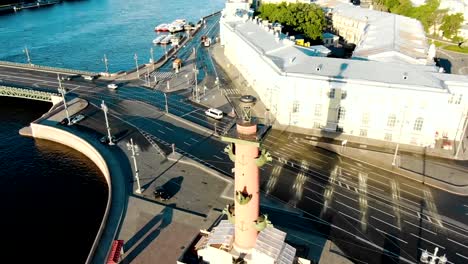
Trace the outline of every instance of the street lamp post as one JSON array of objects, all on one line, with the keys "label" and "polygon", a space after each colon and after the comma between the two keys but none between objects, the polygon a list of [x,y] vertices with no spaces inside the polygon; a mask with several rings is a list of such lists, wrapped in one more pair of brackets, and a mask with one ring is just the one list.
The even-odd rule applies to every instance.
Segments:
[{"label": "street lamp post", "polygon": [[26,55],[28,64],[32,65],[30,57],[29,51],[26,45],[23,51]]},{"label": "street lamp post", "polygon": [[105,71],[107,75],[109,73],[108,64],[108,58],[107,60],[106,54],[104,54],[103,61],[105,65]]},{"label": "street lamp post", "polygon": [[62,86],[61,80],[59,74],[57,74],[57,78],[59,83],[59,87],[58,90],[59,92],[62,96],[63,101],[66,114],[67,122],[68,120],[67,125],[71,125],[71,123],[70,118],[66,101],[65,96],[66,91],[64,87],[62,87]]},{"label": "street lamp post", "polygon": [[139,78],[139,74],[138,61],[138,56],[136,52],[134,55],[134,58],[136,66],[137,74],[137,78]]},{"label": "street lamp post", "polygon": [[152,47],[151,46],[150,51],[151,59],[152,69],[154,72],[154,66],[155,68],[154,61],[154,51]]},{"label": "street lamp post", "polygon": [[196,64],[195,65],[195,66],[193,70],[194,74],[195,84],[195,100],[198,102],[200,102],[198,87],[198,83],[197,76],[199,71],[198,70]]},{"label": "street lamp post", "polygon": [[108,113],[108,109],[106,105],[105,104],[104,100],[102,100],[101,107],[104,113],[106,123],[106,127],[108,134],[109,145],[114,145],[114,143],[112,139],[111,133],[111,129],[109,125],[107,114]]},{"label": "street lamp post", "polygon": [[167,114],[168,112],[168,104],[167,95],[168,94],[164,93],[165,101],[165,108]]},{"label": "street lamp post", "polygon": [[447,259],[445,255],[445,254],[442,256],[437,256],[437,254],[439,249],[437,246],[434,250],[434,253],[430,253],[426,250],[422,252],[420,259],[420,261],[423,263],[436,264],[443,264],[447,263]]},{"label": "street lamp post", "polygon": [[127,143],[128,150],[131,150],[132,155],[131,156],[133,160],[135,169],[135,177],[137,184],[137,188],[135,191],[135,193],[140,194],[142,193],[142,191],[139,178],[139,172],[136,159],[136,156],[140,154],[138,153],[139,149],[138,146],[133,143],[133,139],[131,137],[130,142]]}]

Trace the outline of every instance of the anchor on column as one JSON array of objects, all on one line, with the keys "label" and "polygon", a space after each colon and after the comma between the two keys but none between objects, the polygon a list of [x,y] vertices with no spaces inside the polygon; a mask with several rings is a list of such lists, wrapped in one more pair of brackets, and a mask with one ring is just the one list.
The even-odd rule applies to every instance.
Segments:
[{"label": "anchor on column", "polygon": [[244,205],[248,203],[252,198],[252,194],[249,194],[247,191],[246,187],[244,185],[244,190],[240,192],[241,191],[236,191],[236,200],[240,205]]}]

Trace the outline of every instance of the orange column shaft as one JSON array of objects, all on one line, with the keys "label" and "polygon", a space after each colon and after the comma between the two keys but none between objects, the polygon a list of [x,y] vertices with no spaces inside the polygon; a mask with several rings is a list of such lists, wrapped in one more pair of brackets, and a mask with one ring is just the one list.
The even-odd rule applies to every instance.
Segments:
[{"label": "orange column shaft", "polygon": [[[259,215],[259,205],[260,201],[259,194],[259,170],[254,160],[258,157],[258,147],[246,144],[236,143],[235,148],[236,161],[235,162],[235,190],[240,192],[245,191],[249,194],[252,194],[252,198],[247,204],[243,205],[239,204],[236,199],[235,206],[235,244],[239,249],[248,251],[255,246],[258,233],[253,222],[256,221]],[[250,125],[247,127],[240,126],[238,123],[238,132],[242,131],[243,134],[250,133],[256,134],[256,125]]]}]

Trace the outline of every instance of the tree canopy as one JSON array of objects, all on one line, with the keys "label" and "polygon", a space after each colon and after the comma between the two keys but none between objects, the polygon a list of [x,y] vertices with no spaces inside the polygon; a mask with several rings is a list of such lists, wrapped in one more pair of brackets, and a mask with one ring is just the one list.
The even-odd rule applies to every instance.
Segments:
[{"label": "tree canopy", "polygon": [[413,6],[410,0],[373,0],[373,3],[392,13],[410,17],[419,20],[422,24],[427,33],[432,28],[433,32],[435,33],[437,26],[441,25],[439,29],[443,32],[443,37],[451,39],[457,39],[457,35],[463,21],[463,15],[459,13],[452,15],[447,15],[448,9],[439,9],[440,0],[427,0],[424,4],[417,7]]},{"label": "tree canopy", "polygon": [[458,32],[461,27],[461,24],[464,20],[463,14],[459,13],[455,13],[457,14],[448,15],[442,18],[442,25],[440,26],[440,30],[442,30],[444,38],[456,39],[457,37]]},{"label": "tree canopy", "polygon": [[292,3],[288,4],[283,2],[279,4],[262,4],[259,9],[260,14],[258,15],[263,19],[267,19],[272,22],[278,22],[298,32],[304,33],[307,38],[314,39],[322,38],[322,32],[326,25],[325,15],[322,9],[318,6],[314,4],[296,3]]}]

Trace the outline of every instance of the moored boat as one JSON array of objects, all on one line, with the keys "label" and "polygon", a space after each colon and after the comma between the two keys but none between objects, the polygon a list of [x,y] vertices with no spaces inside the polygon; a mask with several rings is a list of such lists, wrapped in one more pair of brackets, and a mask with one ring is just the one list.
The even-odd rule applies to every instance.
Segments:
[{"label": "moored boat", "polygon": [[171,41],[173,36],[172,35],[168,35],[164,37],[159,43],[159,44],[166,45],[170,43]]},{"label": "moored boat", "polygon": [[157,37],[158,38],[153,39],[152,43],[155,44],[160,44],[160,42],[167,36],[165,35],[161,35]]},{"label": "moored boat", "polygon": [[160,32],[165,32],[169,31],[169,25],[164,23],[162,24],[161,24],[155,27],[155,31]]}]

